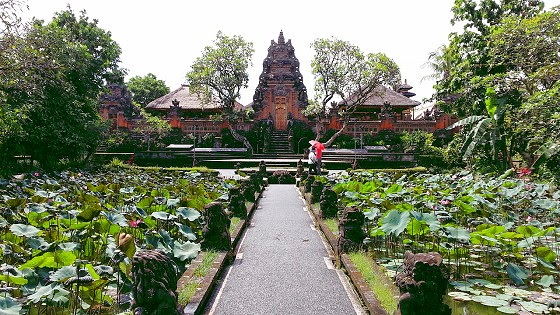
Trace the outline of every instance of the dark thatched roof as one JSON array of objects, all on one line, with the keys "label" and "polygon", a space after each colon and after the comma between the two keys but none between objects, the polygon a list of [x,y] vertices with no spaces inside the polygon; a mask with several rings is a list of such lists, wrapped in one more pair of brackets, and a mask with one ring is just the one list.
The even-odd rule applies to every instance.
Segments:
[{"label": "dark thatched roof", "polygon": [[[221,105],[217,102],[213,102],[205,104],[198,98],[196,94],[190,93],[188,85],[182,85],[181,87],[149,103],[146,107],[147,109],[160,110],[168,110],[175,105],[172,104],[175,100],[179,102],[178,105],[181,109],[192,110],[213,110],[220,109]],[[236,109],[242,109],[243,105],[237,102],[236,103]]]},{"label": "dark thatched roof", "polygon": [[[403,95],[402,94],[384,86],[378,86],[374,91],[370,97],[365,101],[364,106],[383,106],[384,102],[389,102],[392,106],[399,107],[412,107],[417,106],[422,103],[409,98]],[[338,104],[343,106],[345,105],[345,101],[342,101]]]}]

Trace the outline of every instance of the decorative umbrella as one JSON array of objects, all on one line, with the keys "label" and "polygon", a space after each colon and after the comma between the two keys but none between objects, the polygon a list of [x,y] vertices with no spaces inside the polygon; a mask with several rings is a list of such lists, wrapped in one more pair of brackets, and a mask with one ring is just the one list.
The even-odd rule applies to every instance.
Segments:
[{"label": "decorative umbrella", "polygon": [[308,142],[312,145],[311,146],[316,148],[316,150],[320,150],[321,151],[325,149],[324,145],[320,142],[315,140],[311,140]]},{"label": "decorative umbrella", "polygon": [[316,155],[318,159],[322,158],[322,152],[325,148],[324,144],[321,143],[321,142],[314,140],[310,140],[309,142],[313,148],[314,147],[316,150]]}]

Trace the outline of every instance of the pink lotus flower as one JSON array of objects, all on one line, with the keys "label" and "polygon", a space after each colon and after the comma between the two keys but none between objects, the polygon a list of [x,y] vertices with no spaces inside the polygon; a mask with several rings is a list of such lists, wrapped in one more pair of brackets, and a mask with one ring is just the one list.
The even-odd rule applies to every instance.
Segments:
[{"label": "pink lotus flower", "polygon": [[40,174],[37,172],[35,172],[34,175],[35,177],[39,177]]},{"label": "pink lotus flower", "polygon": [[449,205],[451,203],[450,200],[446,199],[441,199],[439,203],[442,205]]},{"label": "pink lotus flower", "polygon": [[140,224],[145,223],[141,220],[139,219],[137,220],[132,220],[128,222],[129,226],[131,227],[138,228]]},{"label": "pink lotus flower", "polygon": [[530,168],[520,168],[518,172],[517,173],[519,178],[526,176],[531,175],[532,172]]},{"label": "pink lotus flower", "polygon": [[528,222],[530,222],[534,220],[535,219],[531,216],[528,216],[526,220]]}]

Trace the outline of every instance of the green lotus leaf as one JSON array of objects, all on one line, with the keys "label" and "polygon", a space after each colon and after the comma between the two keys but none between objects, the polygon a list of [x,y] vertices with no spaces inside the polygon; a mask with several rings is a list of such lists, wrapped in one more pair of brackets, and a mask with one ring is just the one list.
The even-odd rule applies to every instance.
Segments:
[{"label": "green lotus leaf", "polygon": [[[0,274],[0,281],[7,282],[5,283],[19,285],[24,285],[28,283],[28,280],[24,277],[20,276],[16,276],[10,275]],[[1,309],[0,307],[0,314],[2,314]]]},{"label": "green lotus leaf", "polygon": [[128,222],[125,216],[124,215],[119,213],[103,212],[104,216],[108,219],[107,220],[113,224],[120,225],[118,226],[124,227],[128,227]]},{"label": "green lotus leaf", "polygon": [[501,306],[497,308],[498,311],[507,314],[517,314],[519,310],[511,307],[509,306]]},{"label": "green lotus leaf", "polygon": [[532,301],[527,301],[521,300],[516,302],[523,307],[526,310],[533,313],[538,314],[544,314],[549,311],[548,310],[548,306],[544,304],[538,303]]},{"label": "green lotus leaf", "polygon": [[196,243],[188,242],[181,244],[177,242],[173,248],[173,254],[175,258],[177,258],[182,261],[189,260],[196,258],[201,249],[201,245]]},{"label": "green lotus leaf", "polygon": [[479,296],[474,296],[472,299],[477,302],[487,306],[496,307],[504,306],[508,305],[508,302],[501,299],[499,299],[493,296],[481,295]]},{"label": "green lotus leaf", "polygon": [[42,247],[47,247],[51,244],[47,243],[44,238],[40,237],[32,237],[27,239],[27,243],[29,246],[31,248],[36,250]]},{"label": "green lotus leaf", "polygon": [[64,303],[68,302],[67,296],[71,293],[64,289],[61,284],[56,283],[52,283],[49,285],[40,287],[32,294],[28,296],[28,300],[34,303],[38,303],[44,300],[47,301],[51,301],[55,303]]},{"label": "green lotus leaf", "polygon": [[85,222],[89,222],[96,218],[101,212],[101,208],[97,204],[93,204],[91,205],[86,205],[84,209],[77,216],[77,220]]},{"label": "green lotus leaf", "polygon": [[555,252],[553,251],[548,247],[543,246],[541,247],[536,248],[536,251],[537,257],[549,263],[553,263],[556,259],[557,256]]},{"label": "green lotus leaf", "polygon": [[37,235],[42,231],[38,229],[33,226],[24,224],[14,224],[10,226],[10,231],[15,235],[25,237],[32,237]]},{"label": "green lotus leaf", "polygon": [[72,251],[78,248],[79,248],[80,244],[73,242],[65,242],[57,245],[57,246],[60,250],[67,251]]},{"label": "green lotus leaf", "polygon": [[22,310],[22,305],[20,304],[15,300],[8,296],[0,296],[0,314],[3,315],[19,315]]},{"label": "green lotus leaf", "polygon": [[31,203],[33,204],[28,204],[26,207],[26,212],[30,212],[39,213],[47,212],[48,210],[46,207],[41,204]]},{"label": "green lotus leaf", "polygon": [[445,227],[444,228],[446,233],[445,233],[448,238],[451,239],[457,240],[464,243],[468,243],[470,240],[470,234],[466,229],[458,227],[447,226]]},{"label": "green lotus leaf", "polygon": [[556,268],[556,266],[548,262],[547,262],[540,258],[537,258],[538,262],[545,267],[549,269],[555,270]]},{"label": "green lotus leaf", "polygon": [[489,289],[498,290],[496,289],[500,289],[504,286],[500,285],[491,283],[487,284],[486,284],[483,286]]},{"label": "green lotus leaf", "polygon": [[63,266],[52,274],[50,275],[49,279],[52,281],[62,282],[72,277],[77,276],[76,269],[76,267],[72,266]]},{"label": "green lotus leaf", "polygon": [[547,288],[551,286],[552,284],[556,284],[556,283],[553,276],[551,275],[544,275],[540,280],[535,282],[537,284],[543,287]]},{"label": "green lotus leaf", "polygon": [[124,187],[119,189],[119,192],[123,194],[130,194],[134,192],[135,187]]},{"label": "green lotus leaf", "polygon": [[192,241],[196,240],[196,235],[195,235],[190,227],[186,225],[184,225],[178,222],[175,222],[175,223],[179,228],[180,233],[184,235],[187,239],[187,240]]},{"label": "green lotus leaf", "polygon": [[472,301],[472,296],[468,293],[459,291],[455,291],[453,292],[449,292],[448,295],[454,299],[460,301]]},{"label": "green lotus leaf", "polygon": [[76,260],[76,257],[73,253],[69,251],[58,250],[54,252],[54,260],[58,265],[69,266],[73,264]]},{"label": "green lotus leaf", "polygon": [[178,206],[180,202],[180,199],[174,198],[169,198],[171,199],[167,199],[166,203],[167,207],[172,208],[174,208]]},{"label": "green lotus leaf", "polygon": [[370,210],[365,212],[364,211],[364,215],[367,219],[371,220],[374,220],[379,214],[380,211],[379,208],[370,208]]},{"label": "green lotus leaf", "polygon": [[201,213],[197,210],[193,208],[185,207],[180,207],[176,210],[176,214],[190,221],[194,221],[200,217],[201,215]]},{"label": "green lotus leaf", "polygon": [[528,278],[529,275],[527,271],[523,268],[513,263],[509,263],[506,269],[506,271],[511,280],[517,285],[521,285],[524,284],[524,280]]},{"label": "green lotus leaf", "polygon": [[538,207],[545,210],[553,210],[557,208],[558,208],[558,201],[551,199],[537,199],[533,201],[533,205],[536,207]]},{"label": "green lotus leaf", "polygon": [[177,216],[167,212],[155,212],[151,213],[151,216],[157,219],[166,221],[171,220],[173,220],[177,218]]},{"label": "green lotus leaf", "polygon": [[382,224],[380,228],[388,235],[393,234],[396,236],[400,235],[406,228],[410,220],[410,214],[408,211],[402,212],[398,212],[400,211],[394,209],[387,213],[382,219]]}]

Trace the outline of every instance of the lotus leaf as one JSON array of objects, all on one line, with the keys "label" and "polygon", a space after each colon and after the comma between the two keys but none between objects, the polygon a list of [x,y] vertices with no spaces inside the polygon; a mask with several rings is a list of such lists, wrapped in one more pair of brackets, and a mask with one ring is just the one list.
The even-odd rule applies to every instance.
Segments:
[{"label": "lotus leaf", "polygon": [[51,275],[49,278],[51,281],[62,282],[63,282],[69,278],[76,276],[77,276],[76,269],[76,267],[72,266],[63,266]]},{"label": "lotus leaf", "polygon": [[538,257],[539,258],[549,263],[553,263],[555,261],[557,256],[555,252],[550,249],[549,247],[543,247],[545,246],[536,248],[536,253]]},{"label": "lotus leaf", "polygon": [[468,243],[470,240],[470,234],[466,229],[458,227],[447,226],[445,227],[444,227],[446,234],[448,238],[457,240],[463,243]]},{"label": "lotus leaf", "polygon": [[510,278],[516,285],[520,285],[524,284],[524,280],[528,278],[529,275],[527,271],[523,268],[513,263],[509,263],[506,269],[507,273]]},{"label": "lotus leaf", "polygon": [[193,208],[185,207],[180,207],[176,210],[176,214],[190,221],[193,221],[197,219],[201,216],[201,213],[197,210]]},{"label": "lotus leaf", "polygon": [[382,219],[382,224],[380,228],[388,235],[394,234],[396,236],[400,235],[406,228],[410,220],[410,215],[408,211],[402,212],[397,211],[399,210],[392,210],[386,214]]},{"label": "lotus leaf", "polygon": [[553,276],[551,275],[544,275],[539,281],[535,282],[537,284],[543,287],[547,288],[551,286],[552,284],[556,284],[556,283]]},{"label": "lotus leaf", "polygon": [[190,227],[182,224],[178,222],[175,222],[175,223],[179,228],[180,233],[184,235],[187,239],[187,240],[192,241],[196,240],[196,235],[195,235]]},{"label": "lotus leaf", "polygon": [[533,313],[539,314],[543,314],[548,311],[548,306],[544,304],[538,303],[531,301],[526,301],[520,300],[516,302],[520,305],[526,310]]},{"label": "lotus leaf", "polygon": [[89,222],[96,218],[101,212],[101,208],[96,204],[92,204],[90,205],[86,205],[84,209],[77,216],[78,220],[85,222]]},{"label": "lotus leaf", "polygon": [[497,308],[497,310],[503,313],[508,314],[517,314],[519,310],[511,307],[509,306],[501,306]]},{"label": "lotus leaf", "polygon": [[460,301],[472,301],[472,296],[469,294],[465,292],[457,291],[453,291],[455,292],[449,292],[448,295],[454,299]]},{"label": "lotus leaf", "polygon": [[370,220],[372,220],[372,221],[378,216],[380,211],[379,208],[370,208],[370,210],[365,212],[364,211],[364,216]]},{"label": "lotus leaf", "polygon": [[545,210],[553,210],[558,208],[558,201],[550,199],[537,199],[533,201],[533,205],[537,207],[541,208]]},{"label": "lotus leaf", "polygon": [[10,226],[10,231],[15,235],[25,237],[32,237],[37,235],[42,231],[31,225],[19,224],[14,224]]},{"label": "lotus leaf", "polygon": [[129,194],[133,193],[135,188],[133,187],[124,187],[119,189],[119,192],[125,194]]},{"label": "lotus leaf", "polygon": [[[0,274],[0,281],[5,282],[9,284],[22,285],[24,285],[28,283],[28,280],[24,277],[18,276],[6,275]],[[1,311],[0,314],[2,314]]]},{"label": "lotus leaf", "polygon": [[157,219],[167,221],[171,220],[175,220],[177,217],[177,216],[167,212],[155,212],[151,213],[151,216]]},{"label": "lotus leaf", "polygon": [[180,202],[180,199],[174,198],[169,198],[171,199],[167,199],[166,206],[170,208],[174,208],[178,206]]},{"label": "lotus leaf", "polygon": [[173,253],[174,257],[175,257],[182,261],[189,260],[196,258],[201,249],[201,245],[197,243],[187,242],[181,244],[181,243],[177,242],[173,248]]},{"label": "lotus leaf", "polygon": [[124,227],[128,227],[128,222],[125,216],[124,215],[119,213],[103,212],[103,214],[107,219],[107,220],[113,224],[120,225],[118,226]]},{"label": "lotus leaf", "polygon": [[22,310],[22,306],[9,296],[0,296],[0,314],[3,315],[19,315]]},{"label": "lotus leaf", "polygon": [[487,306],[496,307],[504,306],[508,305],[508,302],[501,299],[499,299],[493,296],[481,295],[479,296],[475,296],[472,298],[474,302],[475,301]]},{"label": "lotus leaf", "polygon": [[56,303],[64,303],[68,302],[67,296],[71,293],[64,289],[61,284],[56,283],[52,283],[49,285],[43,286],[38,288],[34,293],[28,296],[29,301],[33,303],[38,303],[44,300],[49,301]]}]

